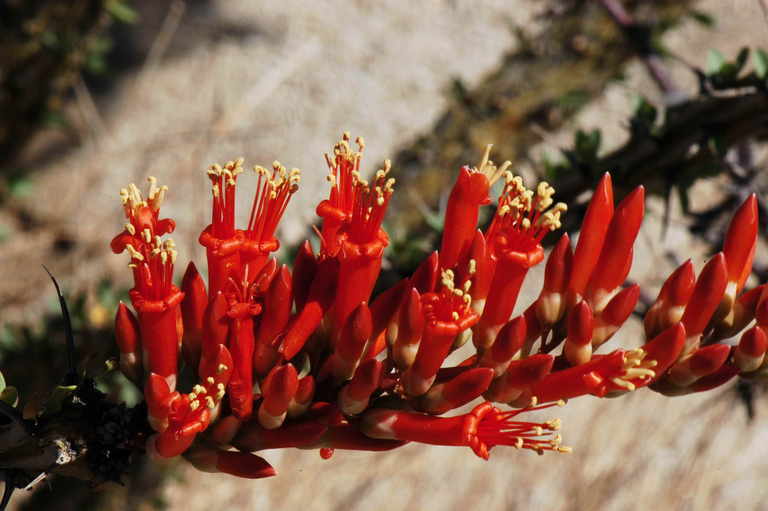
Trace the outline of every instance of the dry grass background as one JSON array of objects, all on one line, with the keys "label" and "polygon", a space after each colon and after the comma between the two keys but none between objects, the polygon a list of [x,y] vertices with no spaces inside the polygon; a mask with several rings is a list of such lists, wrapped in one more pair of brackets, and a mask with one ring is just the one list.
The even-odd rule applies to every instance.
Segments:
[{"label": "dry grass background", "polygon": [[[475,85],[514,43],[513,26],[535,32],[537,1],[429,1],[411,4],[346,1],[257,3],[244,0],[218,0],[202,10],[176,1],[175,8],[188,7],[182,18],[166,14],[162,36],[152,40],[151,58],[135,72],[126,73],[108,97],[95,101],[83,86],[70,113],[78,122],[81,144],[61,150],[70,141],[46,133],[29,153],[27,162],[38,167],[32,178],[33,196],[17,198],[11,207],[23,209],[34,221],[25,226],[14,216],[0,210],[0,222],[11,236],[0,248],[0,317],[5,321],[33,316],[50,302],[48,284],[37,263],[46,262],[70,290],[87,289],[105,275],[128,285],[124,259],[108,254],[107,241],[121,227],[118,188],[152,174],[172,187],[164,213],[178,220],[177,240],[183,256],[203,260],[195,237],[206,221],[207,186],[202,171],[209,163],[244,156],[248,163],[268,163],[275,159],[304,170],[301,192],[296,196],[282,226],[284,237],[293,241],[305,235],[315,201],[325,194],[323,154],[344,128],[367,136],[367,169],[428,128],[444,106],[444,92],[454,76]],[[763,408],[754,424],[747,423],[744,411],[727,389],[712,394],[669,399],[644,390],[618,400],[579,399],[552,413],[563,418],[565,442],[574,447],[574,455],[538,455],[499,448],[487,463],[474,457],[468,450],[411,445],[393,452],[373,455],[340,451],[327,462],[311,451],[266,452],[265,457],[279,469],[276,479],[250,482],[179,467],[180,480],[164,489],[169,508],[190,511],[216,509],[400,510],[455,509],[691,510],[768,509],[768,437]],[[718,26],[713,32],[689,24],[669,34],[668,44],[689,61],[701,63],[707,48],[716,47],[728,56],[742,45],[768,45],[768,25],[757,2],[746,0],[706,0],[700,6],[716,15]],[[670,268],[662,254],[669,246],[684,247],[700,267],[705,257],[677,220],[666,240],[660,240],[659,205],[651,202],[631,277],[654,289]],[[583,126],[614,127],[609,144],[623,137],[622,121],[636,92],[653,95],[653,87],[638,66],[630,66],[627,81],[611,86],[603,98],[585,110],[574,123]],[[631,345],[639,342],[639,325],[629,325],[619,342]],[[61,239],[78,241],[70,252],[53,249]],[[536,150],[549,150],[566,139],[555,136]],[[674,74],[683,82],[689,77],[679,67]]]}]

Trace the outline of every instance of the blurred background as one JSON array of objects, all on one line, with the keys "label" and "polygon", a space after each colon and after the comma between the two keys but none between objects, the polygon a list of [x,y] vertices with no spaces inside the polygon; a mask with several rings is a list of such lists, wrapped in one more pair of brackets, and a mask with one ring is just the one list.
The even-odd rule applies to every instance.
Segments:
[{"label": "blurred background", "polygon": [[[117,398],[135,400],[121,376],[105,373],[103,359],[115,353],[110,326],[115,305],[131,284],[125,258],[112,255],[107,243],[123,227],[118,189],[153,175],[170,188],[163,215],[176,218],[180,262],[205,260],[196,238],[208,219],[206,166],[244,156],[248,165],[280,162],[303,170],[302,183],[281,224],[282,257],[311,233],[315,204],[327,194],[323,155],[345,129],[366,138],[365,172],[373,172],[388,156],[399,184],[386,224],[393,240],[385,262],[384,282],[408,274],[440,239],[442,206],[460,165],[478,162],[485,143],[495,143],[494,161],[510,160],[529,185],[548,178],[570,207],[566,228],[576,233],[590,190],[603,171],[612,171],[619,196],[643,182],[649,190],[646,221],[637,242],[631,279],[644,287],[638,314],[647,307],[670,271],[690,256],[698,269],[720,246],[729,215],[750,192],[758,192],[763,220],[767,187],[765,137],[768,132],[768,53],[768,20],[762,0],[600,0],[429,0],[425,2],[188,0],[0,0],[0,369],[28,400],[40,398],[61,378],[66,360],[54,290],[40,264],[46,264],[62,283],[73,310],[82,362]],[[137,467],[124,483],[96,487],[56,477],[29,493],[14,496],[18,510],[221,509],[415,510],[430,509],[673,509],[687,510],[768,509],[768,443],[763,388],[735,382],[715,392],[670,399],[644,389],[618,400],[579,399],[554,412],[563,419],[565,443],[574,447],[573,455],[545,455],[498,449],[487,463],[464,450],[413,445],[377,455],[339,451],[327,462],[314,451],[267,452],[265,456],[280,474],[257,482],[198,472],[183,462]],[[642,343],[641,322],[633,319],[607,347]],[[762,238],[752,284],[768,281],[768,248]],[[529,274],[520,310],[538,293],[543,267]]]}]

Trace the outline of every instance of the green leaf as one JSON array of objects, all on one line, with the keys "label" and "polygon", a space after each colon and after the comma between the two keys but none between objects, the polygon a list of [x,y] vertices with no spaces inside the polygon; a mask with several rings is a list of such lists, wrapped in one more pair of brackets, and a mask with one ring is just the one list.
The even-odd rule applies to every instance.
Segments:
[{"label": "green leaf", "polygon": [[105,6],[110,15],[119,21],[130,24],[135,23],[138,19],[138,13],[130,6],[121,0],[109,0]]},{"label": "green leaf", "polygon": [[9,184],[9,191],[12,197],[19,198],[28,197],[32,194],[33,186],[30,180],[23,178],[19,178],[17,179],[13,179]]},{"label": "green leaf", "polygon": [[705,27],[710,28],[714,27],[715,23],[715,18],[709,14],[703,11],[699,10],[693,10],[688,14],[693,20]]},{"label": "green leaf", "polygon": [[741,70],[749,58],[750,50],[748,47],[742,47],[737,55],[735,63],[737,68],[737,72]]},{"label": "green leaf", "polygon": [[54,390],[45,405],[44,410],[45,414],[54,414],[61,410],[63,401],[73,392],[77,389],[77,385],[65,386],[59,385]]},{"label": "green leaf", "polygon": [[641,96],[639,96],[636,101],[634,109],[632,121],[637,122],[648,128],[652,127],[656,122],[658,115],[658,109],[645,98]]},{"label": "green leaf", "polygon": [[578,130],[575,135],[575,150],[579,158],[583,161],[592,161],[596,158],[601,142],[601,133],[599,129],[595,129],[589,132]]},{"label": "green leaf", "polygon": [[107,69],[106,59],[100,54],[94,53],[87,56],[85,66],[86,71],[94,75],[100,75],[105,73]]},{"label": "green leaf", "polygon": [[19,396],[18,391],[14,386],[10,386],[3,389],[0,393],[0,400],[15,408],[18,404],[19,400]]},{"label": "green leaf", "polygon": [[725,65],[726,61],[723,55],[718,50],[710,49],[707,55],[706,68],[706,73],[709,75],[713,75],[719,73],[723,67]]},{"label": "green leaf", "polygon": [[6,382],[3,375],[1,371],[0,372],[0,392],[2,392],[6,387]]},{"label": "green leaf", "polygon": [[768,53],[762,49],[756,49],[752,56],[753,63],[755,71],[757,77],[761,79],[765,79],[768,75]]}]

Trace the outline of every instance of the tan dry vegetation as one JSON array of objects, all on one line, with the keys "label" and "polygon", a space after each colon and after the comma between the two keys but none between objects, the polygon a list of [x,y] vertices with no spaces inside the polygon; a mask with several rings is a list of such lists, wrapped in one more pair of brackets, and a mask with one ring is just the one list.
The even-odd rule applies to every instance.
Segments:
[{"label": "tan dry vegetation", "polygon": [[[124,258],[109,255],[106,243],[121,226],[117,188],[152,174],[172,187],[165,213],[178,219],[177,241],[183,256],[202,260],[195,233],[204,225],[208,191],[201,171],[210,163],[244,155],[249,164],[280,161],[304,169],[303,185],[283,223],[283,234],[293,241],[304,234],[315,202],[324,194],[322,154],[343,128],[365,135],[369,143],[366,170],[429,127],[444,103],[442,94],[452,76],[476,84],[514,42],[509,29],[512,23],[532,31],[533,2],[428,1],[409,5],[352,1],[256,3],[224,0],[215,3],[217,17],[256,27],[254,34],[242,41],[213,40],[121,79],[109,102],[93,109],[86,91],[80,89],[74,115],[80,115],[84,144],[44,164],[33,177],[35,196],[20,200],[40,224],[24,234],[12,216],[1,214],[0,221],[11,229],[11,240],[0,246],[0,304],[3,320],[37,314],[49,296],[44,274],[36,269],[41,261],[49,264],[69,289],[86,288],[106,274],[128,285]],[[170,509],[198,510],[221,509],[401,510],[452,509],[694,510],[767,509],[768,437],[763,408],[754,424],[748,424],[743,410],[729,390],[671,400],[646,390],[617,400],[578,399],[551,413],[563,418],[565,443],[574,447],[574,455],[538,455],[498,448],[488,463],[474,457],[467,449],[408,446],[394,452],[377,454],[338,452],[330,461],[322,461],[316,452],[290,451],[264,453],[280,472],[277,478],[252,482],[219,475],[201,474],[184,465],[181,482],[165,488]],[[713,34],[691,25],[670,34],[669,43],[690,61],[702,62],[705,48],[717,46],[727,55],[743,44],[765,44],[768,29],[757,2],[708,0],[700,6],[715,13],[721,25]],[[632,276],[641,283],[657,287],[671,267],[661,255],[665,247],[691,246],[684,225],[675,223],[669,236],[661,243],[658,224],[660,205],[651,203]],[[631,66],[628,82],[615,85],[575,122],[586,125],[620,126],[635,91],[653,94],[652,86],[637,66]],[[61,234],[78,240],[73,252],[60,256],[50,246]],[[621,339],[627,346],[639,343],[639,326],[633,323]],[[186,38],[200,27],[183,23],[166,35]],[[704,256],[695,247],[689,249],[700,268]]]}]

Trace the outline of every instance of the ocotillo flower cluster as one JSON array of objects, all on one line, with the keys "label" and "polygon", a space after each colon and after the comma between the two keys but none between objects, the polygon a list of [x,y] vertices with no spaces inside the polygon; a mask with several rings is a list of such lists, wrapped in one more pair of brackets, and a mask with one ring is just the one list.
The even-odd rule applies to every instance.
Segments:
[{"label": "ocotillo flower cluster", "polygon": [[[136,285],[130,292],[134,313],[122,303],[117,311],[116,330],[122,372],[143,390],[154,435],[148,441],[148,450],[164,458],[183,454],[200,469],[256,478],[275,474],[273,468],[254,451],[290,447],[318,450],[326,458],[336,449],[387,450],[412,442],[469,447],[484,459],[497,444],[542,451],[569,451],[560,445],[559,420],[537,423],[514,420],[518,414],[584,395],[613,396],[647,386],[670,396],[718,387],[734,376],[759,377],[767,374],[768,294],[764,285],[743,293],[755,250],[758,225],[756,199],[751,196],[740,208],[729,229],[723,251],[712,258],[697,277],[689,260],[669,277],[645,317],[646,340],[629,349],[600,350],[630,316],[640,295],[638,285],[624,285],[633,261],[633,247],[644,213],[644,190],[640,186],[615,206],[610,175],[603,176],[589,205],[576,246],[563,234],[548,256],[541,294],[521,315],[513,316],[518,294],[529,269],[545,260],[542,238],[558,228],[566,206],[553,200],[554,189],[545,182],[530,190],[504,166],[489,161],[490,145],[477,167],[463,167],[449,196],[442,244],[408,277],[373,297],[388,237],[381,226],[394,190],[388,162],[367,181],[359,171],[364,141],[344,135],[327,158],[330,195],[317,206],[319,252],[307,241],[299,249],[291,269],[275,260],[277,225],[300,181],[300,173],[275,162],[270,170],[255,166],[257,186],[246,227],[236,228],[235,193],[243,171],[241,159],[206,171],[212,185],[212,219],[199,238],[207,253],[208,285],[190,262],[179,289],[172,282],[177,253],[171,240],[162,238],[174,229],[174,222],[158,215],[167,190],[152,178],[146,199],[133,184],[120,192],[128,222],[111,244],[114,252],[128,251]],[[480,210],[491,203],[491,188],[496,181],[504,183],[493,218],[486,230],[477,230]],[[471,339],[475,353],[455,367],[445,367],[447,357]],[[441,416],[478,399],[482,402],[465,415]],[[720,342],[737,334],[756,320],[734,345]]]}]

